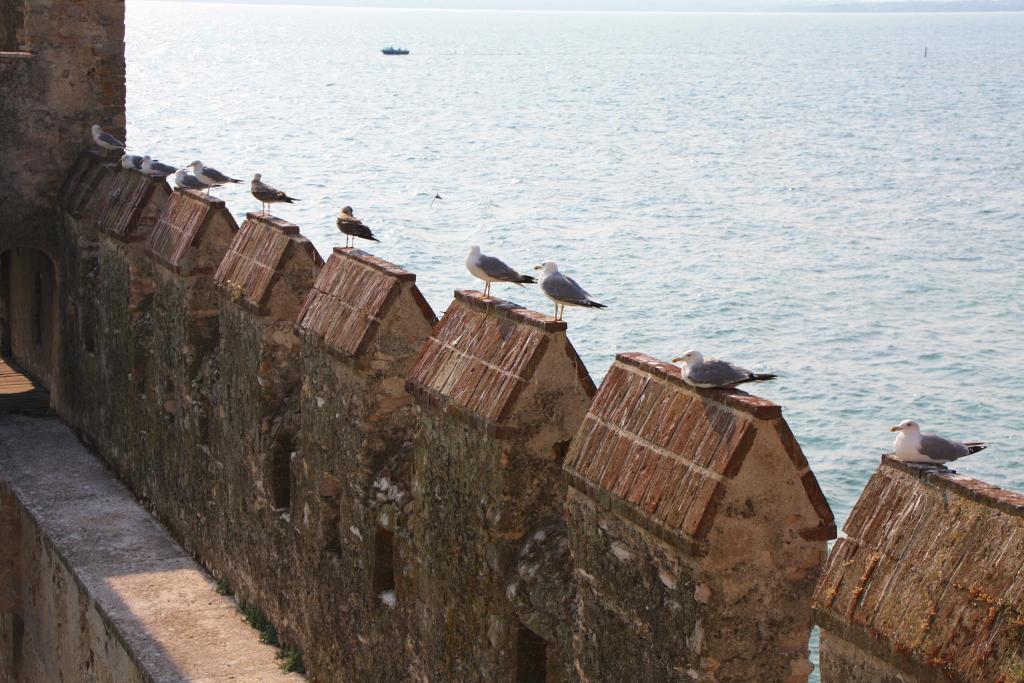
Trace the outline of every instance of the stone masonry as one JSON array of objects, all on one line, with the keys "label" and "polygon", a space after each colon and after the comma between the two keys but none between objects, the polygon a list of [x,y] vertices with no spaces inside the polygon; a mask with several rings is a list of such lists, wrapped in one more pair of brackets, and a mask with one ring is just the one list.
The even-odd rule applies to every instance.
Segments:
[{"label": "stone masonry", "polygon": [[618,354],[571,445],[565,467],[569,476],[568,527],[580,593],[573,640],[581,680],[710,681],[805,681],[811,669],[806,646],[811,617],[806,595],[811,592],[821,569],[828,539],[835,537],[834,519],[778,406],[740,391],[696,390],[683,382],[676,367],[642,354]]},{"label": "stone masonry", "polygon": [[821,627],[821,661],[823,682],[859,683],[1022,683],[1024,677],[1024,497],[952,472],[899,462],[887,457],[872,477],[844,527],[845,537],[836,543],[814,598],[815,619]]},{"label": "stone masonry", "polygon": [[415,567],[418,626],[423,645],[423,658],[429,680],[525,680],[572,680],[572,669],[567,624],[555,624],[543,614],[550,605],[531,607],[515,599],[515,569],[520,550],[531,535],[563,519],[565,490],[560,471],[568,443],[582,419],[595,387],[566,335],[566,324],[501,300],[487,299],[477,292],[459,292],[414,363],[408,386],[420,404],[414,449],[414,545],[411,560]]}]

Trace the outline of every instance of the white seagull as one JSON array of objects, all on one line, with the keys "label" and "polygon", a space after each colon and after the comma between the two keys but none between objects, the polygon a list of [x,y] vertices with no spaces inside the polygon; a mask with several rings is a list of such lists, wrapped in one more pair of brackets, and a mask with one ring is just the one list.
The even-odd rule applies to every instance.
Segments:
[{"label": "white seagull", "polygon": [[506,264],[498,258],[482,254],[479,246],[472,245],[465,262],[466,267],[472,275],[485,282],[484,296],[489,297],[492,282],[506,282],[516,284],[520,286],[524,283],[537,283],[536,277],[521,274]]},{"label": "white seagull", "polygon": [[208,186],[216,187],[230,183],[241,183],[242,181],[228,176],[213,168],[206,166],[199,160],[195,160],[185,168],[193,169],[195,177],[203,183]]},{"label": "white seagull", "polygon": [[686,383],[699,388],[732,388],[744,383],[774,380],[777,375],[769,374],[755,373],[724,360],[710,359],[705,360],[700,352],[693,350],[673,359],[672,363],[681,363],[682,377]]},{"label": "white seagull", "polygon": [[210,187],[183,169],[179,169],[175,174],[175,184],[178,189],[185,189],[200,190],[207,189]]},{"label": "white seagull", "polygon": [[98,125],[94,124],[91,128],[92,139],[98,146],[105,150],[112,150],[123,151],[126,147],[125,143],[107,133]]},{"label": "white seagull", "polygon": [[987,447],[987,442],[958,442],[932,434],[921,434],[919,423],[913,420],[905,420],[889,429],[893,432],[899,432],[893,443],[894,457],[903,462],[941,465],[981,451]]},{"label": "white seagull", "polygon": [[155,177],[164,178],[176,172],[176,168],[153,159],[148,155],[142,156],[141,171],[146,175]]},{"label": "white seagull", "polygon": [[559,272],[557,263],[548,261],[534,268],[541,271],[540,286],[545,296],[555,303],[555,319],[561,321],[565,305],[594,308],[606,308],[606,306],[591,299],[591,295],[582,288],[574,279]]},{"label": "white seagull", "polygon": [[125,153],[121,158],[120,164],[122,168],[128,170],[133,169],[137,170],[141,168],[143,157]]}]

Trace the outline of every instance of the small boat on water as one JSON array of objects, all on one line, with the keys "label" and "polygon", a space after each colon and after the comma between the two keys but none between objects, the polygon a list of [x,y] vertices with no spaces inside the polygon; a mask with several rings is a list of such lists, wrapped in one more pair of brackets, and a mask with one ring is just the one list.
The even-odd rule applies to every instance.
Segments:
[{"label": "small boat on water", "polygon": [[382,48],[382,53],[385,55],[409,55],[409,50],[401,48],[390,47]]}]

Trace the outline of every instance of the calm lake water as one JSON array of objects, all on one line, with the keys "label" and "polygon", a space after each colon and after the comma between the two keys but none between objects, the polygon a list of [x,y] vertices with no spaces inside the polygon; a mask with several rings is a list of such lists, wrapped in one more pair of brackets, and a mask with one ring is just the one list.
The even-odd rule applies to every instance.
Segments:
[{"label": "calm lake water", "polygon": [[[568,310],[569,335],[598,382],[619,351],[642,351],[667,359],[693,348],[781,376],[756,392],[780,403],[841,523],[891,440],[887,427],[909,417],[945,435],[994,442],[957,470],[1024,492],[1024,274],[1024,39],[1024,14],[783,15],[461,12],[164,3],[128,0],[129,145],[179,165],[196,158],[247,181],[254,172],[303,201],[275,212],[299,225],[325,255],[343,242],[333,225],[338,208],[349,203],[383,240],[370,250],[417,273],[419,286],[440,314],[455,288],[477,287],[462,262],[473,242],[519,268],[554,259],[610,308],[604,311]],[[258,208],[246,185],[218,192],[238,217]],[[543,312],[552,308],[537,290],[506,287],[494,291]],[[413,50],[409,57],[382,57],[379,49],[393,43]]]}]

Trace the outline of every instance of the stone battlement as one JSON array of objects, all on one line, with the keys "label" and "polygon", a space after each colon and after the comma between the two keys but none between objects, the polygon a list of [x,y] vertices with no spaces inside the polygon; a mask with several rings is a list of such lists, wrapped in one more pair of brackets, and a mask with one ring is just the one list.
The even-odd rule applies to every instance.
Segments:
[{"label": "stone battlement", "polygon": [[836,543],[814,597],[815,618],[822,628],[822,664],[824,680],[859,682],[901,680],[926,681],[1019,681],[1021,633],[1024,628],[1024,578],[1021,573],[1024,526],[1024,497],[947,470],[899,462],[887,456],[865,489],[844,527],[845,536]]},{"label": "stone battlement", "polygon": [[[567,323],[478,292],[458,291],[439,322],[417,288],[415,274],[356,249],[334,249],[325,263],[296,225],[253,212],[237,227],[222,201],[191,191],[180,191],[86,153],[72,168],[61,196],[66,260],[59,264],[63,307],[76,313],[61,320],[52,378],[57,409],[189,550],[275,625],[283,643],[302,651],[315,678],[549,681],[616,678],[631,666],[660,681],[690,670],[686,680],[806,680],[810,593],[834,528],[829,510],[777,406],[742,392],[700,391],[681,383],[676,368],[641,354],[621,354],[598,391],[567,335]],[[751,572],[761,587],[739,603],[725,599]],[[658,591],[636,591],[635,571],[656,579]],[[739,657],[739,633],[765,642]],[[745,537],[744,553],[721,552],[735,533]],[[615,616],[634,613],[654,630],[643,631]],[[630,644],[630,656],[612,656],[614,643]],[[675,625],[659,636],[658,621]]]}]

